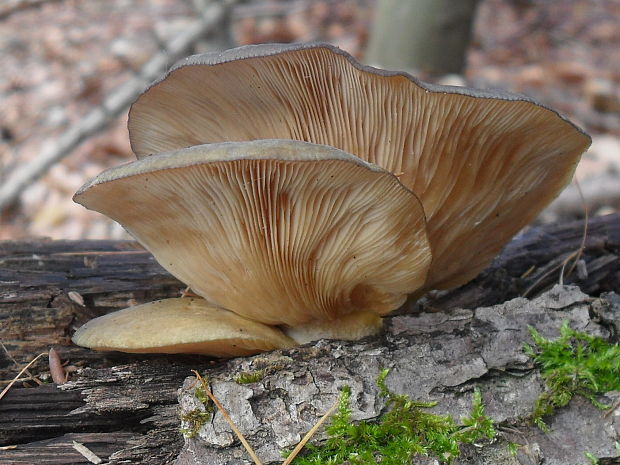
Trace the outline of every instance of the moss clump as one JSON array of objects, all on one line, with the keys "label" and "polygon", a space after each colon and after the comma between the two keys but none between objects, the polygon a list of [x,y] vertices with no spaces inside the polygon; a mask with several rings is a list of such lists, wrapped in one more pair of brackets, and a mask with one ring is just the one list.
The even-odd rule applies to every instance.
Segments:
[{"label": "moss clump", "polygon": [[199,409],[195,409],[180,416],[181,420],[188,423],[190,425],[186,428],[181,428],[180,430],[183,435],[187,438],[192,438],[196,437],[201,427],[209,421],[211,417],[212,412],[206,412]]},{"label": "moss clump", "polygon": [[207,423],[211,419],[213,412],[213,407],[203,387],[197,387],[194,393],[195,397],[204,405],[205,410],[198,408],[192,410],[180,416],[180,419],[184,422],[188,424],[188,427],[179,429],[186,438],[192,438],[196,437],[202,426]]},{"label": "moss clump", "polygon": [[363,422],[351,424],[350,393],[350,388],[343,389],[340,396],[338,409],[326,431],[328,435],[327,441],[319,446],[309,445],[307,454],[294,460],[294,465],[334,465],[346,463],[353,465],[373,465],[379,462],[383,465],[400,465],[410,462],[415,455],[435,456],[441,463],[450,464],[459,454],[459,444],[472,443],[482,438],[493,439],[496,434],[492,420],[485,415],[479,391],[474,392],[471,413],[457,424],[451,416],[431,414],[426,409],[435,406],[437,402],[417,402],[404,395],[397,395],[388,390],[384,382],[389,370],[383,370],[377,381],[381,397],[386,399],[386,413],[382,415],[377,423]]},{"label": "moss clump", "polygon": [[202,386],[195,388],[195,392],[194,394],[197,399],[198,400],[206,407],[208,411],[212,411],[213,409],[212,405],[210,404],[210,400],[205,390]]},{"label": "moss clump", "polygon": [[513,442],[508,442],[507,446],[509,451],[510,455],[514,457],[517,456],[519,447],[521,445]]},{"label": "moss clump", "polygon": [[567,405],[574,395],[580,395],[591,401],[593,405],[602,409],[609,408],[597,400],[598,395],[611,391],[620,390],[620,346],[609,343],[601,338],[572,330],[566,320],[561,326],[559,338],[552,341],[541,336],[534,328],[530,327],[530,333],[535,345],[531,346],[526,344],[524,348],[525,352],[535,360],[539,367],[545,384],[545,390],[537,400],[530,420],[544,431],[549,430],[542,418],[554,413],[556,409]]},{"label": "moss clump", "polygon": [[242,372],[237,375],[234,379],[235,382],[239,384],[248,384],[255,383],[260,381],[264,378],[265,374],[264,370],[257,370],[259,371],[246,372]]},{"label": "moss clump", "polygon": [[593,465],[598,465],[599,463],[599,461],[597,457],[591,453],[587,451],[585,453],[584,451],[584,456],[588,459],[590,464]]}]

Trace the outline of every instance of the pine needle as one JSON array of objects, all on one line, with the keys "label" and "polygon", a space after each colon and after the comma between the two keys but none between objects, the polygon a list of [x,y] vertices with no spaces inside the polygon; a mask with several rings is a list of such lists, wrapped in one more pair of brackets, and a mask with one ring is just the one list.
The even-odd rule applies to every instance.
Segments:
[{"label": "pine needle", "polygon": [[[577,179],[575,178],[574,182],[579,194],[581,201],[584,213],[584,227],[582,236],[582,240],[579,248],[576,254],[575,259],[572,265],[566,274],[568,277],[573,271],[581,257],[585,248],[588,231],[589,211],[582,191],[579,183]],[[560,284],[563,284],[564,270],[565,263],[562,268],[562,271],[560,277]]]},{"label": "pine needle", "polygon": [[[585,249],[588,231],[589,211],[579,183],[576,178],[574,182],[579,194],[581,200],[584,213],[584,224],[581,243],[578,249],[569,254],[564,260],[561,265],[558,265],[549,270],[541,276],[531,285],[527,289],[522,295],[523,297],[527,297],[533,290],[551,274],[560,268],[559,284],[564,285],[564,276],[569,276],[573,271],[580,259]],[[572,259],[574,260],[569,270],[565,274],[565,268]],[[530,274],[531,269],[526,272],[526,275]]]},{"label": "pine needle", "polygon": [[20,370],[20,371],[8,385],[4,388],[2,392],[0,392],[0,398],[1,400],[10,389],[13,385],[20,377],[23,373],[27,371],[29,367],[33,365],[37,360],[43,356],[49,355],[47,354],[49,353],[45,352],[38,355],[33,359],[24,367]]},{"label": "pine needle", "polygon": [[[202,389],[205,393],[218,409],[240,441],[256,465],[262,465],[260,460],[243,435],[236,426],[231,418],[218,400],[211,391],[205,380],[196,370],[192,370],[201,385]],[[283,463],[281,465],[290,465],[291,463],[303,448],[307,442],[311,439],[324,422],[331,416],[338,407],[339,403],[337,401],[315,424],[306,434]]]},{"label": "pine needle", "polygon": [[[19,364],[14,358],[3,343],[4,342],[0,341],[0,346],[2,347],[6,354],[9,359],[17,366],[19,366]],[[26,370],[25,372],[29,379],[33,381],[39,385],[43,384],[40,380],[30,373],[30,371]],[[4,384],[7,382],[3,383]]]},{"label": "pine needle", "polygon": [[211,401],[216,405],[220,412],[240,441],[256,465],[263,465],[243,435],[236,426],[231,418],[215,396],[214,396],[206,382],[196,370],[192,370],[198,380],[201,384],[202,388]]},{"label": "pine needle", "polygon": [[289,465],[295,458],[303,448],[321,426],[334,412],[338,407],[339,403],[337,399],[335,404],[326,412],[308,432],[304,437],[293,450],[287,459],[284,461],[282,465]]}]

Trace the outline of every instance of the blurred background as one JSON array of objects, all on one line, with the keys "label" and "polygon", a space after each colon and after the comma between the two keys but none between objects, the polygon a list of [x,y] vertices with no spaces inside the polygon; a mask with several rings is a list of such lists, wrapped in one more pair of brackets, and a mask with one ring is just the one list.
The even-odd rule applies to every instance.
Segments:
[{"label": "blurred background", "polygon": [[[260,42],[328,41],[348,51],[363,62],[390,69],[407,70],[428,81],[484,88],[500,88],[529,95],[560,112],[591,134],[594,142],[576,172],[592,216],[620,210],[620,1],[614,0],[132,0],[0,0],[0,240],[45,237],[57,239],[128,238],[122,228],[99,214],[88,211],[72,202],[72,194],[87,180],[104,169],[132,160],[126,127],[127,109],[138,93],[176,61],[189,54]],[[584,216],[584,207],[573,184],[539,217],[539,223]]]}]

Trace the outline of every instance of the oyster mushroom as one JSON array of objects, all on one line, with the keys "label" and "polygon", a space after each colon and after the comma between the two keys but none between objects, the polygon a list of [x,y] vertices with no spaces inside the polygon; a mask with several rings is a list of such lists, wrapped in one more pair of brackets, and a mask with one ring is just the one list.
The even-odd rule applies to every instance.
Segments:
[{"label": "oyster mushroom", "polygon": [[129,120],[130,140],[137,157],[206,143],[276,138],[300,140],[336,147],[399,175],[400,181],[420,198],[426,215],[433,260],[424,289],[449,288],[463,284],[477,275],[518,231],[533,220],[570,180],[581,155],[590,144],[590,138],[581,130],[555,112],[524,96],[503,92],[427,84],[405,73],[388,71],[361,65],[345,52],[328,44],[267,44],[241,47],[223,52],[192,56],[176,64],[165,77],[151,86],[132,106]]},{"label": "oyster mushroom", "polygon": [[[139,160],[104,172],[77,192],[75,200],[120,222],[173,274],[206,299],[198,307],[219,309],[207,311],[211,324],[200,326],[206,334],[228,324],[217,316],[232,312],[242,320],[274,330],[260,342],[275,347],[287,346],[290,340],[275,325],[299,343],[322,337],[354,339],[376,332],[381,325],[381,316],[400,306],[408,294],[461,285],[479,273],[518,230],[527,224],[569,181],[580,156],[590,143],[589,137],[565,118],[528,98],[512,94],[426,84],[406,74],[375,69],[360,64],[343,51],[326,44],[270,45],[241,47],[223,53],[193,56],[175,65],[165,77],[151,86],[131,107],[129,125],[131,144]],[[146,315],[140,307],[107,316],[89,325],[113,336],[119,323],[129,333],[137,330],[131,318]],[[192,340],[182,347],[213,355],[244,355],[258,346],[206,348],[205,341]],[[187,304],[157,302],[155,314],[185,321]],[[86,343],[85,334],[97,334],[87,326],[76,333],[75,342],[93,347],[135,350],[118,344]]]},{"label": "oyster mushroom", "polygon": [[186,298],[171,298],[139,305],[104,315],[88,322],[77,330],[72,339],[75,344],[98,350],[111,350],[135,353],[189,353],[225,357],[249,355],[264,351],[294,346],[295,342],[277,329],[242,317],[232,312],[211,306],[204,299]]},{"label": "oyster mushroom", "polygon": [[[212,304],[262,324],[299,328],[293,333],[300,338],[306,333],[355,338],[376,332],[381,324],[380,316],[398,308],[410,294],[424,285],[431,259],[423,209],[418,199],[391,174],[380,168],[335,148],[293,140],[260,140],[262,141],[209,144],[155,155],[105,171],[81,188],[74,197],[76,202],[107,215],[121,224],[154,255],[160,264]],[[326,328],[325,321],[330,321],[333,332]]]}]

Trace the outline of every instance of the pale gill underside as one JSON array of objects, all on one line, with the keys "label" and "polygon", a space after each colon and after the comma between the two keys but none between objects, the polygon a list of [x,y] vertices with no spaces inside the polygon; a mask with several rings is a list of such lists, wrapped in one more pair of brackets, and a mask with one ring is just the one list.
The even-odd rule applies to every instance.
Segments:
[{"label": "pale gill underside", "polygon": [[[124,167],[102,174],[106,179],[119,178],[100,183],[95,182],[75,196],[77,201],[118,221],[152,253],[159,263],[209,301],[249,318],[265,323],[295,325],[314,320],[332,319],[358,310],[384,314],[398,307],[409,294],[424,285],[431,257],[420,202],[391,175],[340,159],[312,161],[246,159],[205,163],[126,176]],[[300,145],[300,158],[309,144],[281,140],[283,146]],[[204,146],[205,153],[213,149],[209,146]],[[202,148],[192,148],[194,154]]]},{"label": "pale gill underside", "polygon": [[132,107],[129,125],[132,145],[138,156],[205,143],[276,138],[308,141],[337,147],[398,174],[401,182],[418,196],[424,207],[433,254],[433,261],[425,288],[446,288],[465,283],[479,273],[517,231],[533,220],[539,211],[569,182],[580,155],[589,146],[589,138],[553,112],[528,101],[472,97],[455,93],[429,92],[402,75],[384,76],[355,67],[341,54],[320,47],[288,52],[266,57],[243,59],[222,64],[185,66],[173,71],[168,78],[149,89]]}]

